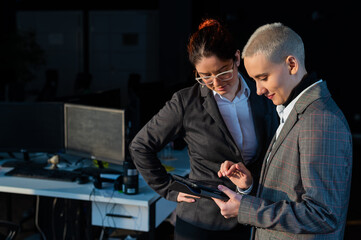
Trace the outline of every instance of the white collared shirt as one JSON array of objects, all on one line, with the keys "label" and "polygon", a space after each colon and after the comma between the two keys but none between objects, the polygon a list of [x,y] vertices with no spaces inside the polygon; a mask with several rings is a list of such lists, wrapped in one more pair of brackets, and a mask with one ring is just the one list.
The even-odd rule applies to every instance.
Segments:
[{"label": "white collared shirt", "polygon": [[287,119],[295,104],[298,100],[303,94],[305,92],[310,88],[315,85],[323,81],[321,79],[308,87],[305,89],[294,99],[285,107],[282,105],[277,105],[276,109],[278,113],[280,120],[280,124],[276,132],[276,139],[277,139]]},{"label": "white collared shirt", "polygon": [[213,92],[216,101],[221,114],[229,131],[241,152],[243,158],[246,164],[251,161],[254,156],[255,156],[258,145],[257,138],[256,140],[254,125],[249,100],[250,90],[248,86],[245,81],[240,74],[238,74],[239,80],[240,78],[241,89],[236,95],[236,97],[231,101],[214,91]]}]

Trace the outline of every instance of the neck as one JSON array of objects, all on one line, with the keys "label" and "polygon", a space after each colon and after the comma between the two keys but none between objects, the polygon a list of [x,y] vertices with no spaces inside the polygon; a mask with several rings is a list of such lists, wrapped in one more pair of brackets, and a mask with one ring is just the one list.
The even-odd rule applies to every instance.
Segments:
[{"label": "neck", "polygon": [[295,87],[294,87],[289,96],[287,100],[282,105],[286,106],[285,107],[295,98],[305,89],[314,83],[318,81],[317,75],[315,73],[307,74],[307,72]]}]

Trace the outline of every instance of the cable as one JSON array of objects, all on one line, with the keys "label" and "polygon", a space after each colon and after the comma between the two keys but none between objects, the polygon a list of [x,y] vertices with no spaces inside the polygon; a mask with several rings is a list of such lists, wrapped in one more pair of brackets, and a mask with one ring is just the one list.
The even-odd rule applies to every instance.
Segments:
[{"label": "cable", "polygon": [[105,228],[103,225],[102,229],[99,239],[99,240],[103,240]]},{"label": "cable", "polygon": [[[100,207],[98,205],[96,201],[95,202],[96,193],[96,189],[94,186],[90,194],[89,195],[89,201],[93,203],[94,203],[94,204],[97,209],[102,220],[101,219],[102,225],[102,230],[100,235],[99,240],[102,240],[104,236],[105,227],[104,224],[104,220],[105,216],[102,216]],[[93,196],[93,201],[92,199]]]},{"label": "cable", "polygon": [[[113,218],[110,219],[110,218],[106,216],[106,212],[107,214],[110,207],[110,213],[114,212],[115,207],[116,205],[115,203],[111,203],[113,199],[114,195],[116,191],[114,189],[111,194],[108,198],[109,198],[108,202],[106,202],[104,207],[102,211],[96,200],[95,202],[96,194],[96,188],[93,188],[93,189],[89,195],[89,200],[93,203],[97,209],[101,218],[101,222],[102,230],[100,235],[99,240],[102,240],[107,229],[108,228],[104,225],[106,224],[110,226],[113,225],[116,229],[116,224]],[[113,224],[111,222],[109,221],[113,221]],[[92,199],[93,196],[93,201]],[[107,223],[106,221],[107,219]]]},{"label": "cable", "polygon": [[56,239],[55,226],[55,218],[54,220],[55,212],[55,207],[57,202],[57,198],[55,198],[53,199],[52,210],[51,218],[52,220],[52,231],[53,239]]},{"label": "cable", "polygon": [[[115,210],[115,207],[118,205],[114,203],[113,202],[111,209],[109,210],[111,211],[106,211],[106,215],[108,212],[111,214],[113,214]],[[116,228],[116,223],[114,218],[112,217],[111,219],[113,224],[113,228]],[[110,221],[108,217],[108,225],[110,226],[111,224],[109,221]]]},{"label": "cable", "polygon": [[[113,198],[115,191],[113,190],[108,202],[106,203],[105,208],[104,214],[106,214],[108,213],[108,208],[110,204],[112,204],[110,214],[111,213],[114,211],[115,204],[113,202],[113,205],[111,202]],[[104,220],[102,224],[103,226],[106,218],[107,219],[108,219],[107,223],[110,227],[111,223],[108,221],[110,221],[109,218],[105,217],[107,216],[105,215]],[[113,225],[115,225],[114,220],[112,217],[113,223]]]},{"label": "cable", "polygon": [[[96,192],[95,194],[96,189],[94,188],[93,188],[89,196],[89,201],[93,203],[94,203],[94,204],[96,207],[102,219],[102,225],[104,221],[103,215],[102,217],[101,213],[101,210],[96,201],[95,200]],[[93,195],[93,201],[91,198]]]},{"label": "cable", "polygon": [[35,225],[37,229],[41,235],[43,239],[44,240],[46,240],[46,236],[45,235],[42,231],[38,223],[38,219],[39,207],[40,198],[38,194],[36,197],[36,203],[35,218]]},{"label": "cable", "polygon": [[78,158],[80,159],[76,160],[75,165],[77,165],[86,159],[87,158]]},{"label": "cable", "polygon": [[65,199],[64,202],[64,222],[63,233],[62,237],[63,235],[63,240],[67,239],[66,238],[67,232],[68,216],[67,211],[69,207],[67,199]]}]

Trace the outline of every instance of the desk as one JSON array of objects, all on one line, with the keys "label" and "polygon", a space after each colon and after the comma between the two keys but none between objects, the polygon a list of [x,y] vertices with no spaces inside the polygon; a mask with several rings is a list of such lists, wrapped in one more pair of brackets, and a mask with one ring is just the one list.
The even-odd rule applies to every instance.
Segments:
[{"label": "desk", "polygon": [[[78,184],[74,182],[67,182],[27,178],[7,176],[3,175],[12,168],[0,168],[0,192],[42,196],[60,198],[89,201],[92,201],[92,225],[141,231],[147,232],[154,233],[154,229],[172,213],[176,206],[176,202],[168,201],[161,197],[148,186],[140,176],[139,189],[139,193],[135,195],[126,195],[113,190],[113,185],[109,184],[103,183],[103,189],[95,189],[92,183],[82,184]],[[186,175],[189,171],[189,162],[186,150],[172,152],[176,160],[165,161],[165,164],[176,168],[171,173],[182,175]]]}]

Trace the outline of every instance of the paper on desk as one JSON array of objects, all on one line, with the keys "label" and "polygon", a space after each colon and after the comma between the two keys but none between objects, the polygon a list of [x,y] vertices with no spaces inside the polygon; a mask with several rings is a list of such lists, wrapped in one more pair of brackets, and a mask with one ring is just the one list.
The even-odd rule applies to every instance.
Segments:
[{"label": "paper on desk", "polygon": [[[112,197],[122,195],[124,195],[124,193],[120,191],[114,190],[113,186],[114,187],[113,183],[109,183],[103,182],[103,188],[98,190],[97,188],[97,192],[98,194],[104,197]],[[141,189],[143,189],[148,186],[147,184],[141,175],[139,175],[139,180],[138,184],[139,190],[139,194],[142,194]]]}]

